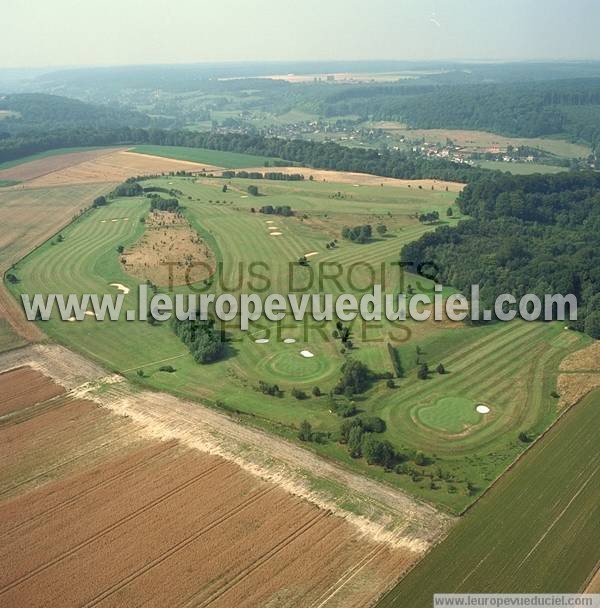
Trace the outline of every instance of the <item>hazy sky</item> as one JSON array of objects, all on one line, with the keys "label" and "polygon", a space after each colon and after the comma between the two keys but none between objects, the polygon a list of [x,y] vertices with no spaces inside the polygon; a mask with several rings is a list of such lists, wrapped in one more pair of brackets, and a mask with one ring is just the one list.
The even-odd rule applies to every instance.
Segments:
[{"label": "hazy sky", "polygon": [[148,63],[190,63],[207,61],[357,59],[600,59],[600,0],[211,0],[1,0],[2,32],[0,36],[0,67],[139,64]]}]

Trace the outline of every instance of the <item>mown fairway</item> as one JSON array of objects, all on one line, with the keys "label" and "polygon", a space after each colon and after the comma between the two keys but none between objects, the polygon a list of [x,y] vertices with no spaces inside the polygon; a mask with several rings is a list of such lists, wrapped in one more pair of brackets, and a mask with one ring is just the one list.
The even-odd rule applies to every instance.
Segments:
[{"label": "mown fairway", "polygon": [[264,165],[265,161],[273,161],[278,159],[255,155],[206,149],[177,146],[141,145],[133,148],[133,152],[171,158],[179,160],[201,163],[233,169],[240,168],[260,166]]},{"label": "mown fairway", "polygon": [[[556,402],[551,396],[560,359],[586,341],[556,324],[515,323],[476,328],[442,322],[375,323],[364,326],[357,321],[352,325],[353,357],[362,360],[376,373],[394,371],[388,344],[397,352],[406,376],[392,390],[381,380],[356,401],[361,411],[381,417],[387,424],[386,436],[394,445],[423,450],[436,458],[431,470],[444,470],[449,479],[434,484],[428,476],[413,479],[349,458],[345,447],[332,440],[312,447],[357,469],[403,487],[424,498],[461,511],[524,449],[516,437],[521,430],[541,431],[556,417]],[[393,187],[357,186],[318,182],[285,182],[232,180],[225,194],[221,179],[164,178],[143,183],[180,188],[189,221],[210,245],[222,266],[211,286],[195,285],[194,291],[287,293],[291,290],[316,293],[363,293],[373,283],[382,283],[387,293],[405,292],[409,283],[417,289],[432,289],[426,280],[412,276],[401,277],[396,262],[402,245],[430,229],[414,219],[415,213],[437,210],[442,218],[456,195],[446,192]],[[167,323],[126,322],[123,317],[118,323],[100,323],[87,316],[83,322],[63,322],[55,317],[41,326],[54,338],[120,372],[147,385],[236,410],[252,422],[294,439],[300,423],[306,418],[319,431],[336,433],[341,423],[328,397],[297,400],[289,394],[294,386],[309,393],[317,385],[325,394],[336,384],[344,359],[340,342],[331,337],[336,324],[309,321],[302,325],[288,318],[280,325],[260,320],[246,332],[225,326],[232,340],[226,359],[206,366],[197,365]],[[16,273],[22,282],[12,288],[14,293],[118,293],[109,283],[121,283],[132,290],[125,297],[125,308],[137,308],[137,279],[127,275],[120,265],[117,246],[129,247],[140,238],[145,227],[140,221],[149,207],[148,199],[120,199],[77,220],[64,234],[64,242],[44,245],[18,265]],[[385,223],[389,233],[361,246],[339,238],[342,226]],[[442,361],[448,372],[423,381],[416,378],[416,346],[433,369]],[[290,205],[297,213],[289,218],[250,212],[264,204]],[[255,389],[259,380],[277,384],[286,392],[283,398],[267,397]],[[490,406],[490,413],[482,416],[473,410],[479,402]],[[257,184],[263,196],[247,196],[247,185]],[[311,253],[309,267],[298,266],[298,257]],[[158,371],[165,363],[177,368],[175,374]],[[334,237],[340,240],[335,250],[325,247]],[[315,357],[303,358],[299,351],[309,349]],[[476,488],[467,493],[467,480]]]},{"label": "mown fairway", "polygon": [[599,558],[600,532],[597,523],[600,516],[598,497],[600,490],[600,445],[597,439],[597,430],[600,424],[600,392],[595,392],[572,408],[544,438],[537,444],[466,514],[442,544],[437,547],[391,592],[379,604],[379,608],[400,607],[431,608],[433,593],[555,593],[579,592],[593,571]]}]

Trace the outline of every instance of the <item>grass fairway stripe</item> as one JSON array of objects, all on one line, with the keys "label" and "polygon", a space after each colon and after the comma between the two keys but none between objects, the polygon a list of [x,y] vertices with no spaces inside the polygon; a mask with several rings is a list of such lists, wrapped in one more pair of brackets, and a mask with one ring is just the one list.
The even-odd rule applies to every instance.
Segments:
[{"label": "grass fairway stripe", "polygon": [[447,538],[437,547],[386,596],[378,603],[378,608],[409,606],[413,608],[431,608],[433,593],[534,593],[538,592],[567,593],[580,591],[600,558],[600,506],[597,499],[600,492],[600,445],[597,440],[597,430],[600,424],[600,391],[596,391],[571,409],[463,518]]}]

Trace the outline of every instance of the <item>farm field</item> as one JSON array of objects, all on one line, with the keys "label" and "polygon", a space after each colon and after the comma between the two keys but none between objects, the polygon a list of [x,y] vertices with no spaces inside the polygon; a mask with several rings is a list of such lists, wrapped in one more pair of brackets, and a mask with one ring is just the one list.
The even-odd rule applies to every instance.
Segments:
[{"label": "farm field", "polygon": [[498,161],[481,161],[476,164],[484,169],[497,170],[510,173],[516,175],[528,175],[536,173],[547,174],[559,173],[562,172],[567,171],[567,168],[558,166],[535,163],[509,163]]},{"label": "farm field", "polygon": [[85,153],[98,151],[103,152],[112,149],[112,147],[81,147],[57,148],[38,153],[13,160],[0,163],[0,171],[6,170],[19,165],[26,164],[39,160],[54,156],[62,156],[85,152]]},{"label": "farm field", "polygon": [[[4,565],[0,578],[0,602],[4,605],[44,606],[49,605],[153,606],[200,605],[223,606],[289,605],[368,606],[420,556],[420,552],[371,539],[353,524],[272,483],[251,474],[233,462],[189,447],[175,440],[161,441],[152,438],[141,425],[88,399],[79,397],[74,382],[60,378],[71,392],[57,392],[57,383],[28,365],[0,372],[0,387],[10,380],[12,394],[0,393],[0,456],[5,464],[0,473],[0,557]],[[24,399],[23,388],[35,381],[38,391]],[[77,364],[77,358],[65,356],[66,362]],[[50,349],[41,359],[58,355]],[[0,369],[12,363],[0,358]],[[38,356],[30,365],[40,365]]]},{"label": "farm field", "polygon": [[408,129],[405,124],[394,122],[375,122],[367,124],[372,127],[386,130],[396,136],[403,136],[410,140],[421,139],[431,143],[441,143],[445,144],[448,139],[452,140],[455,144],[474,152],[478,152],[497,147],[504,148],[510,145],[514,147],[525,146],[540,149],[559,157],[570,158],[583,158],[589,155],[591,151],[589,146],[556,138],[530,138],[508,137],[489,132],[453,129]]},{"label": "farm field", "polygon": [[204,163],[215,166],[233,169],[251,167],[258,165],[264,167],[264,163],[282,159],[239,153],[190,147],[176,146],[140,145],[130,149],[136,153],[157,156],[203,164]]},{"label": "farm field", "polygon": [[92,161],[114,153],[120,148],[72,148],[53,150],[34,155],[0,165],[0,179],[4,180],[29,181],[86,162]]},{"label": "farm field", "polygon": [[[561,359],[589,343],[582,335],[563,331],[561,324],[530,324],[523,322],[477,327],[442,322],[408,322],[351,328],[354,345],[351,355],[378,372],[395,372],[389,348],[399,357],[406,377],[395,379],[395,390],[378,381],[356,403],[362,412],[380,417],[387,424],[383,437],[400,446],[425,451],[435,462],[421,466],[419,476],[393,473],[349,457],[346,448],[335,440],[342,419],[331,411],[334,405],[328,396],[298,400],[290,394],[293,387],[309,393],[315,385],[325,394],[335,385],[346,357],[332,334],[334,323],[256,322],[247,333],[225,326],[231,339],[225,359],[210,365],[198,365],[167,323],[101,323],[88,316],[81,322],[63,322],[56,318],[40,324],[47,335],[141,384],[237,412],[242,420],[295,440],[302,420],[333,439],[309,447],[354,469],[458,513],[468,505],[525,449],[517,437],[521,431],[540,433],[557,417],[558,404],[552,396]],[[402,245],[434,227],[418,223],[415,214],[438,209],[442,218],[456,195],[450,191],[319,182],[256,182],[263,196],[253,198],[245,193],[253,180],[229,179],[227,193],[222,193],[223,179],[170,178],[145,181],[144,185],[171,185],[179,189],[186,219],[211,248],[220,267],[210,291],[248,292],[248,263],[267,264],[259,269],[269,293],[289,293],[288,272],[291,263],[294,280],[306,292],[362,293],[371,280],[369,263],[376,270],[389,292],[406,291],[408,283],[432,289],[425,279],[399,275],[396,261]],[[138,308],[137,286],[142,280],[127,273],[120,263],[116,247],[130,248],[142,238],[149,201],[141,199],[119,199],[76,220],[65,232],[62,244],[45,244],[16,266],[19,283],[11,287],[13,293],[118,293],[110,284],[126,286],[125,307]],[[385,222],[389,232],[364,246],[340,240],[334,250],[325,247],[347,225]],[[418,381],[415,362],[417,345],[433,370],[441,362],[450,373]],[[290,205],[297,212],[295,218],[252,213],[252,207],[264,204]],[[277,384],[285,391],[282,398],[266,397],[256,389],[258,380]],[[335,264],[353,271],[334,280],[330,276]],[[444,398],[448,397],[458,407],[450,421]],[[309,268],[296,265],[299,256],[311,254]],[[474,408],[482,403],[490,407],[489,414],[478,414]],[[315,356],[305,359],[299,352],[307,348]],[[312,273],[323,280],[307,284]],[[174,372],[160,371],[165,364],[174,367]],[[176,287],[176,293],[188,293],[186,287]],[[322,278],[329,264],[330,279]]]},{"label": "farm field", "polygon": [[431,606],[433,593],[570,593],[582,592],[597,566],[600,535],[597,524],[600,513],[597,497],[600,491],[600,451],[597,439],[597,429],[600,422],[600,391],[595,391],[569,410],[539,443],[535,444],[461,520],[445,540],[408,574],[406,578],[377,605],[381,608],[400,606],[427,608]]}]

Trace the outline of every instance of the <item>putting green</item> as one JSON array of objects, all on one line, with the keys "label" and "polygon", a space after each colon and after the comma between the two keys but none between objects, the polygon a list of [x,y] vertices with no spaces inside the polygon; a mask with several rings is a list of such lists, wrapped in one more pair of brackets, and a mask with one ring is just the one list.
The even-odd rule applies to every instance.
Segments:
[{"label": "putting green", "polygon": [[324,357],[305,358],[300,355],[299,350],[292,345],[286,345],[286,349],[290,352],[280,351],[266,356],[259,365],[268,374],[290,381],[294,379],[301,379],[305,381],[312,379],[317,380],[324,377],[331,371],[331,361]]},{"label": "putting green", "polygon": [[470,399],[462,397],[445,397],[440,399],[433,405],[420,408],[417,411],[417,417],[421,423],[433,429],[455,434],[462,432],[467,428],[480,422],[483,416],[476,411],[477,403]]}]

